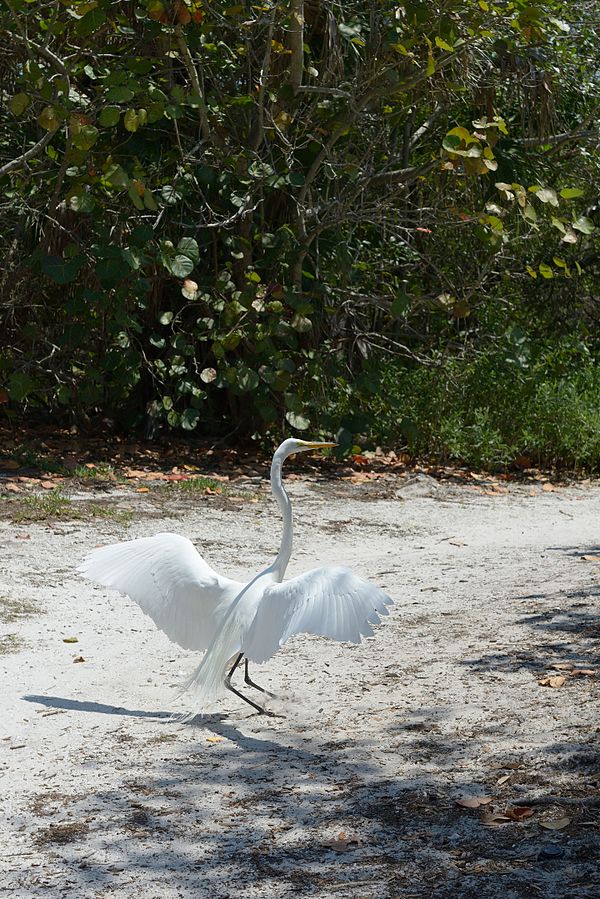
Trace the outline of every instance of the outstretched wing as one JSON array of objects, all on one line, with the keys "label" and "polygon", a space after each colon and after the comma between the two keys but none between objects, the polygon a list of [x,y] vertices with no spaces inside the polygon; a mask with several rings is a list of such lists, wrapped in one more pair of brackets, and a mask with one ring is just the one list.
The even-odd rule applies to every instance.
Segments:
[{"label": "outstretched wing", "polygon": [[135,601],[141,608],[170,639],[186,649],[203,650],[210,645],[218,623],[217,608],[228,606],[243,588],[242,584],[219,575],[207,564],[187,538],[171,533],[160,533],[152,537],[137,539],[100,548],[90,553],[78,567],[78,571],[86,578],[125,594]]},{"label": "outstretched wing", "polygon": [[268,587],[264,593],[242,647],[244,653],[252,662],[261,663],[271,657],[293,634],[307,633],[329,637],[341,641],[360,643],[361,637],[373,635],[372,624],[379,624],[379,616],[388,614],[387,606],[394,601],[379,588],[360,578],[344,567],[326,567],[312,570],[287,581]]}]

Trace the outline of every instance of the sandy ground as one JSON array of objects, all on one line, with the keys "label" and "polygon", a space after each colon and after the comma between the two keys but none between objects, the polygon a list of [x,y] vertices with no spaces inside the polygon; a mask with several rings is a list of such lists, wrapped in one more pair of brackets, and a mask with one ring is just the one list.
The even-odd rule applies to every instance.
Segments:
[{"label": "sandy ground", "polygon": [[[576,484],[550,493],[517,486],[498,496],[464,487],[442,487],[424,477],[408,486],[401,479],[362,485],[296,478],[288,482],[296,511],[297,539],[290,574],[327,562],[347,564],[387,589],[397,603],[374,637],[355,647],[311,637],[298,637],[254,675],[281,696],[285,718],[260,717],[233,696],[222,701],[217,713],[193,725],[173,724],[170,714],[190,707],[175,691],[198,657],[171,644],[129,600],[79,580],[73,568],[86,551],[101,544],[171,529],[191,537],[214,567],[241,578],[271,561],[279,538],[279,518],[269,499],[214,502],[214,496],[168,502],[162,512],[143,495],[116,493],[107,500],[136,510],[129,526],[111,520],[24,524],[0,521],[0,604],[29,614],[0,622],[1,654],[0,791],[0,892],[19,897],[334,897],[544,897],[550,899],[600,896],[599,838],[598,678],[572,669],[599,670],[599,564],[581,557],[600,555],[600,487]],[[477,809],[457,805],[459,798],[492,800]],[[544,676],[565,677],[562,686],[540,686]],[[507,812],[514,817],[489,826],[484,821]]]}]

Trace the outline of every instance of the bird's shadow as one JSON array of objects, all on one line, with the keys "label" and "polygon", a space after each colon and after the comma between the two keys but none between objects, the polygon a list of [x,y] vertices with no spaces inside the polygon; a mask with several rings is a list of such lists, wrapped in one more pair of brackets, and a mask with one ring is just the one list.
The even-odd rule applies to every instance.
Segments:
[{"label": "bird's shadow", "polygon": [[24,701],[40,704],[49,708],[72,711],[86,712],[119,716],[156,719],[174,719],[173,713],[162,711],[151,711],[114,706],[91,701],[81,701],[64,697],[42,695],[38,694],[27,694],[23,696]]},{"label": "bird's shadow", "polygon": [[[235,742],[242,742],[247,743],[249,739],[229,723],[229,716],[223,713],[199,714],[192,717],[180,713],[174,712],[133,709],[91,701],[82,701],[58,696],[35,694],[27,694],[22,697],[24,701],[38,704],[51,709],[109,715],[119,717],[141,718],[187,727],[199,729],[207,729]],[[257,720],[263,718],[259,713],[249,715],[248,719]]]}]

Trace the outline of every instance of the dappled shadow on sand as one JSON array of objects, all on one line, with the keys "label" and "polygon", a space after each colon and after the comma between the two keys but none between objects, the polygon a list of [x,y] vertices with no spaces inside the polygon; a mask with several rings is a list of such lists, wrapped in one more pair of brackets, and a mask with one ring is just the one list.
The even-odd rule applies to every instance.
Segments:
[{"label": "dappled shadow on sand", "polygon": [[536,610],[519,617],[515,623],[523,627],[523,641],[500,652],[487,652],[478,657],[468,659],[463,663],[479,671],[508,671],[523,667],[534,671],[543,671],[546,666],[562,663],[570,663],[576,668],[597,669],[600,665],[600,585],[591,585],[577,590],[527,595],[519,598],[523,602],[531,601]]},{"label": "dappled shadow on sand", "polygon": [[[456,806],[457,795],[489,792],[499,773],[509,772],[517,790],[511,802],[545,809],[534,766],[502,769],[510,757],[485,758],[485,746],[504,726],[492,723],[467,739],[456,710],[448,707],[404,708],[383,727],[359,715],[354,726],[337,735],[334,728],[298,713],[277,724],[253,716],[240,720],[239,726],[227,715],[206,716],[187,726],[173,726],[166,711],[150,712],[49,696],[28,696],[27,700],[75,714],[113,716],[118,728],[92,740],[79,762],[82,770],[93,773],[97,787],[84,795],[76,789],[62,800],[60,820],[85,821],[88,830],[73,840],[49,845],[62,876],[61,889],[71,896],[145,895],[250,899],[293,895],[382,899],[422,897],[477,899],[482,896],[515,899],[533,894],[555,899],[571,894],[587,899],[597,895],[599,880],[594,860],[593,831],[552,835],[521,823],[493,829],[482,826],[478,813]],[[43,873],[23,868],[30,889],[44,886]],[[559,857],[545,857],[544,849],[558,844]],[[568,810],[576,819],[579,807]]]}]

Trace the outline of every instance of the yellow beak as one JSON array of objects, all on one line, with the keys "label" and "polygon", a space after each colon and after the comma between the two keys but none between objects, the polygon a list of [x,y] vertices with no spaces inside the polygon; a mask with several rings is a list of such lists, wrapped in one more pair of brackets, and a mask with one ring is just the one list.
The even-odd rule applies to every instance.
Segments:
[{"label": "yellow beak", "polygon": [[335,447],[339,444],[331,442],[321,442],[303,441],[304,445],[312,450]]}]

